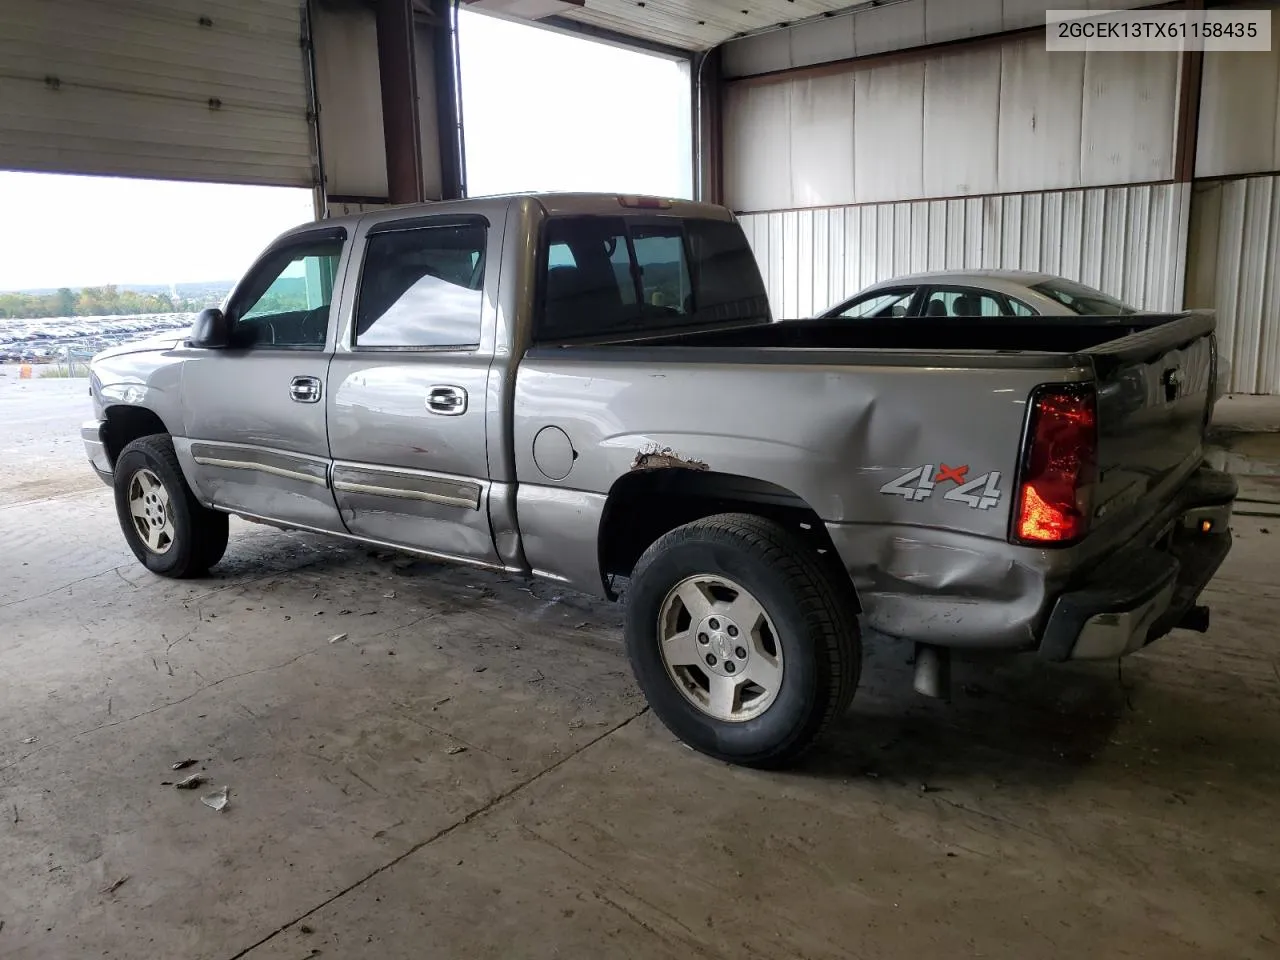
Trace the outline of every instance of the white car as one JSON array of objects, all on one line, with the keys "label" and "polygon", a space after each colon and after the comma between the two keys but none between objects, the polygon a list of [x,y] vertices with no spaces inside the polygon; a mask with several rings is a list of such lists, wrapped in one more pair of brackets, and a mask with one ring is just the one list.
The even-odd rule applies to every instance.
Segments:
[{"label": "white car", "polygon": [[[1072,280],[1043,273],[1011,270],[976,270],[921,273],[879,282],[820,314],[821,318],[923,317],[932,318],[1013,317],[1120,316],[1139,313],[1138,309],[1096,289]],[[1217,394],[1222,396],[1230,382],[1229,357],[1218,356]]]}]

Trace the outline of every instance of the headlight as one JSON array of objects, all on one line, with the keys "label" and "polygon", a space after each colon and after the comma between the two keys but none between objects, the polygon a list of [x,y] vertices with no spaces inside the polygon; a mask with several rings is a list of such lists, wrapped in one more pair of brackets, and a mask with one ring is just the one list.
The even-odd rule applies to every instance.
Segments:
[{"label": "headlight", "polygon": [[113,384],[100,388],[100,394],[104,401],[128,404],[140,404],[145,398],[147,389],[144,385],[132,384]]}]

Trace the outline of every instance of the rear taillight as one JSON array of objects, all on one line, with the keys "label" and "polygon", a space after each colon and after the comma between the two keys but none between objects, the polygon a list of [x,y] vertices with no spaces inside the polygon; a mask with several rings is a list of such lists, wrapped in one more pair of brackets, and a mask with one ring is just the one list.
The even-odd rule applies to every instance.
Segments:
[{"label": "rear taillight", "polygon": [[1030,416],[1018,487],[1017,511],[1014,519],[1013,538],[1017,541],[1042,544],[1064,544],[1074,542],[1084,535],[1088,527],[1092,489],[1096,479],[1097,445],[1096,395],[1093,387],[1061,386],[1043,389],[1032,395]]}]

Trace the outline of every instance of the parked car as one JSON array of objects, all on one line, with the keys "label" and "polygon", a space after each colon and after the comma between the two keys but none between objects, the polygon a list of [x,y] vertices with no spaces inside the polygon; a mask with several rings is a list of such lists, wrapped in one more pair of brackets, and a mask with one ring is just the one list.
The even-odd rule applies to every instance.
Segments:
[{"label": "parked car", "polygon": [[909,326],[892,317],[773,322],[759,271],[735,217],[719,206],[645,198],[563,195],[481,199],[399,208],[302,226],[273,242],[219,309],[203,311],[186,337],[164,337],[99,353],[91,367],[95,417],[82,431],[91,464],[112,488],[124,537],[141,563],[163,577],[198,577],[218,562],[228,543],[228,515],[538,578],[616,599],[626,582],[626,646],[636,678],[658,717],[693,748],[732,762],[769,767],[793,760],[849,704],[861,671],[861,626],[917,642],[917,688],[939,695],[951,648],[1036,652],[1050,660],[1121,657],[1179,626],[1207,626],[1196,598],[1229,550],[1234,481],[1202,463],[1203,432],[1212,407],[1213,317],[1197,314],[1084,317],[1070,327],[1014,318],[993,332],[925,318]]},{"label": "parked car", "polygon": [[[820,314],[823,318],[926,317],[942,318],[1060,316],[1125,317],[1140,313],[1137,309],[1105,293],[1075,281],[1043,273],[1011,270],[962,271],[958,270],[915,274],[880,282]],[[1217,355],[1217,396],[1227,393],[1230,382],[1230,366],[1228,357]]]}]

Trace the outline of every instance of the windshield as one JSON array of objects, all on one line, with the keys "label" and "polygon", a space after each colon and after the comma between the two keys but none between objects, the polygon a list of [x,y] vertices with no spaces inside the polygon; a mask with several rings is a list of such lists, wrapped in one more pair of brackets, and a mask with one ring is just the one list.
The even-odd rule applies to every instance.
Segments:
[{"label": "windshield", "polygon": [[1030,288],[1055,300],[1076,314],[1092,316],[1111,316],[1137,313],[1134,308],[1097,290],[1075,282],[1063,279],[1055,279],[1034,285]]},{"label": "windshield", "polygon": [[638,333],[727,322],[767,322],[770,318],[768,300],[754,257],[739,226],[727,221],[669,218],[583,216],[553,218],[547,223],[541,312],[536,337],[543,341],[588,337],[620,332]]}]

